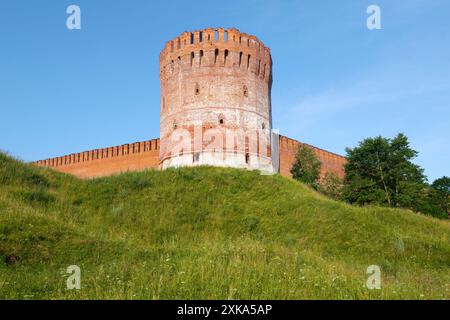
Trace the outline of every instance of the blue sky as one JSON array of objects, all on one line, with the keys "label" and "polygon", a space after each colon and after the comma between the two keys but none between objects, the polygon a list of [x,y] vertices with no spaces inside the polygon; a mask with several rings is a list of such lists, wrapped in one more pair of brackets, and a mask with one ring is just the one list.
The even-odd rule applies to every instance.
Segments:
[{"label": "blue sky", "polygon": [[[409,136],[412,147],[421,153],[415,162],[422,166],[431,181],[443,175],[450,175],[450,1],[436,0],[418,0],[274,1],[160,1],[48,0],[34,1],[17,0],[1,2],[0,12],[0,148],[19,158],[30,161],[92,149],[159,137],[159,97],[158,56],[165,42],[185,31],[214,27],[235,27],[246,33],[254,34],[270,47],[274,64],[274,80],[272,94],[273,124],[282,134],[345,155],[345,147],[352,147],[365,137],[379,135],[392,137],[401,131]],[[71,4],[80,5],[82,14],[82,29],[69,31],[66,27],[66,7]],[[381,7],[382,30],[366,29],[367,8],[371,3]]]}]

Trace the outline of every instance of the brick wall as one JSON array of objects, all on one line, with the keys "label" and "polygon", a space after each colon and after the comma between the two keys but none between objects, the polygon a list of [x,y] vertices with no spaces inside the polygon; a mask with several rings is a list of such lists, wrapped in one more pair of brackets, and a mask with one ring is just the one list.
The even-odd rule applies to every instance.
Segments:
[{"label": "brick wall", "polygon": [[308,146],[314,150],[318,158],[322,162],[321,173],[322,178],[326,172],[332,172],[336,173],[339,177],[344,178],[344,166],[346,162],[346,158],[342,156],[326,151],[321,149],[298,141],[284,136],[280,136],[279,148],[280,158],[280,171],[281,175],[291,177],[290,171],[294,162],[296,153],[300,144]]},{"label": "brick wall", "polygon": [[111,175],[111,174],[129,171],[137,171],[149,168],[159,168],[159,139],[154,139],[146,141],[87,151],[59,157],[38,161],[34,163],[39,166],[51,167],[51,168],[61,172],[69,173],[81,178],[87,178]]},{"label": "brick wall", "polygon": [[[34,163],[39,166],[51,167],[51,168],[61,172],[69,173],[81,178],[89,178],[109,175],[122,172],[131,171],[137,171],[150,168],[159,169],[159,157],[160,143],[159,139],[154,139],[145,141],[118,146],[87,151],[59,157],[38,161]],[[346,162],[346,158],[342,156],[308,145],[284,136],[279,136],[279,153],[280,173],[284,176],[291,177],[290,170],[293,164],[298,146],[302,144],[313,148],[322,164],[321,176],[328,172],[336,172],[340,177],[344,176],[343,166]]]}]

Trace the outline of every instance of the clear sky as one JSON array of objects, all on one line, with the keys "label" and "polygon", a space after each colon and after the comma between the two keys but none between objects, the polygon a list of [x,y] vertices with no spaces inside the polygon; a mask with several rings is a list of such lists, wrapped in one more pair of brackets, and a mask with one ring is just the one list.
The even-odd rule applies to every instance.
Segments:
[{"label": "clear sky", "polygon": [[[2,2],[0,6],[0,148],[21,159],[30,161],[92,149],[159,137],[159,90],[158,67],[159,52],[167,41],[183,32],[210,27],[235,27],[244,32],[255,35],[271,48],[274,77],[272,94],[273,124],[282,134],[340,154],[345,154],[345,147],[352,147],[365,137],[380,135],[391,137],[402,131],[409,137],[412,147],[421,153],[415,162],[423,167],[430,181],[443,175],[450,175],[450,0],[367,0],[217,1],[71,0],[45,0],[35,1],[15,0]],[[66,9],[71,3],[81,7],[81,30],[67,30],[66,25]],[[381,30],[367,30],[367,6],[375,4],[381,7]]]}]

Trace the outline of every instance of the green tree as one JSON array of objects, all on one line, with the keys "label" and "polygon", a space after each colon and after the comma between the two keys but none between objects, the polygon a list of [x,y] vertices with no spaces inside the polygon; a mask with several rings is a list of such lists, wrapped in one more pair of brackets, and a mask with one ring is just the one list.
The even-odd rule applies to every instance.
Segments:
[{"label": "green tree", "polygon": [[344,199],[352,203],[362,204],[371,203],[386,205],[392,207],[409,207],[413,209],[417,208],[418,204],[413,201],[414,197],[424,194],[423,188],[426,187],[426,180],[422,169],[410,161],[417,156],[418,152],[410,148],[408,140],[406,136],[400,133],[395,138],[390,139],[379,136],[374,138],[368,138],[359,143],[359,145],[353,149],[347,148],[347,163],[345,167],[345,181],[346,185],[343,192]]},{"label": "green tree", "polygon": [[444,212],[449,216],[450,216],[450,177],[444,176],[438,179],[437,179],[433,182],[431,186],[435,191],[436,192],[435,196],[436,202],[442,210]]},{"label": "green tree", "polygon": [[298,149],[296,154],[295,161],[291,169],[291,173],[294,179],[298,180],[307,184],[317,187],[317,183],[320,173],[321,163],[318,159],[313,149],[304,145],[300,145]]}]

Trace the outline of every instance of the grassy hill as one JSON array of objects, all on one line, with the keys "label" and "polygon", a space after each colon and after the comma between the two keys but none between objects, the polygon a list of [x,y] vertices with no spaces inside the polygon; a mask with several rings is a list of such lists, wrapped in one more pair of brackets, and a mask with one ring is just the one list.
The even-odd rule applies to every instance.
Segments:
[{"label": "grassy hill", "polygon": [[[85,181],[66,175],[22,163],[0,153],[0,298],[43,299],[103,298],[148,299],[198,298],[203,299],[405,299],[450,298],[450,222],[415,214],[409,211],[373,207],[359,208],[327,199],[300,183],[278,176],[264,176],[257,172],[207,167],[133,173]],[[365,285],[367,279],[366,268],[370,265],[380,265],[382,272],[382,290],[368,290]],[[66,267],[77,264],[81,269],[81,290],[66,290]]]}]

